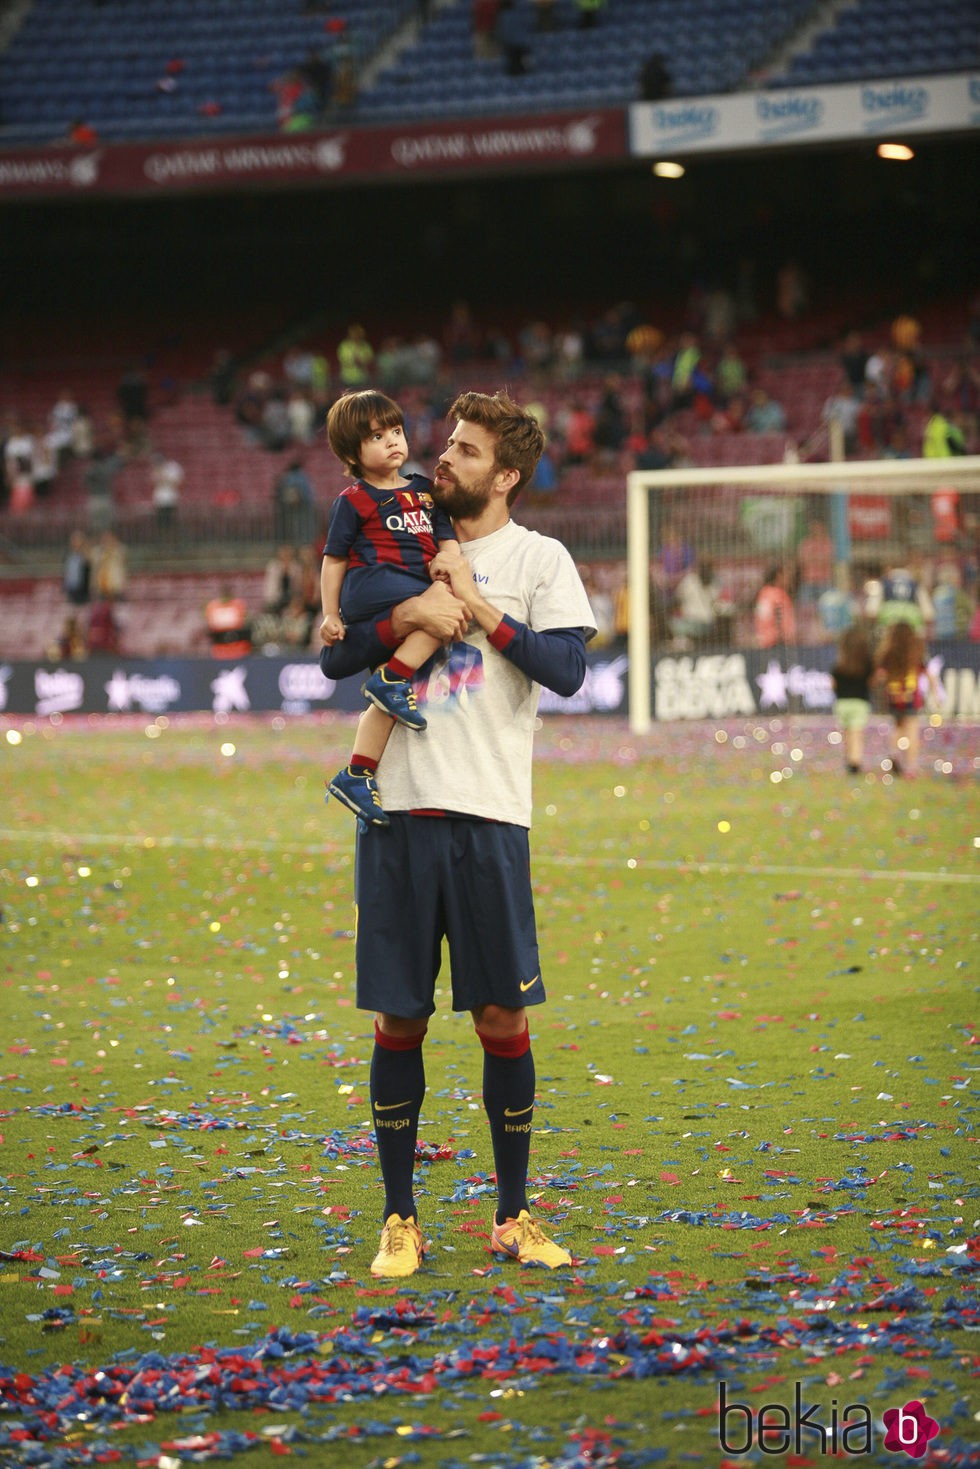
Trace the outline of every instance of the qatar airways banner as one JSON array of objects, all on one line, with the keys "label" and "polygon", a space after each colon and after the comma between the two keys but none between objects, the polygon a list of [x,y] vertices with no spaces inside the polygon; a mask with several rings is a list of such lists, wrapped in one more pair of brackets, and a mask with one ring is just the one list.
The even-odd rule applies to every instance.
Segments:
[{"label": "qatar airways banner", "polygon": [[980,73],[893,79],[829,86],[786,88],[634,104],[630,107],[630,149],[634,156],[653,156],[859,139],[902,140],[913,134],[963,132],[980,127]]},{"label": "qatar airways banner", "polygon": [[626,115],[622,108],[465,121],[399,128],[343,128],[322,132],[249,138],[228,137],[149,144],[118,144],[87,147],[52,146],[0,152],[0,196],[169,193],[263,186],[309,186],[314,183],[348,182],[363,177],[391,179],[582,165],[627,157]]}]

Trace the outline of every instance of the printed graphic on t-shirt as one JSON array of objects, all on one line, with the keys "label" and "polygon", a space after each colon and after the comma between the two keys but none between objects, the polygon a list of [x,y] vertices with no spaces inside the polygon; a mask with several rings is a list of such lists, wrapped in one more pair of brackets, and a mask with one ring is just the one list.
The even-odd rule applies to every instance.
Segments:
[{"label": "printed graphic on t-shirt", "polygon": [[456,642],[439,650],[420,668],[413,681],[418,705],[433,708],[444,708],[452,703],[465,707],[470,695],[484,688],[485,676],[483,657],[481,650],[463,642]]}]

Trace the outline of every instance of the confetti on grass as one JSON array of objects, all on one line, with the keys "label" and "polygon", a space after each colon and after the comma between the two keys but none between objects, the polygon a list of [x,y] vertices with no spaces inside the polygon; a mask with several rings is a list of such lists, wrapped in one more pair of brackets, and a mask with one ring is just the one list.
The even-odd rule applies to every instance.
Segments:
[{"label": "confetti on grass", "polygon": [[[65,1364],[33,1374],[0,1365],[0,1403],[8,1416],[0,1425],[0,1450],[18,1450],[23,1464],[56,1463],[30,1454],[82,1427],[95,1430],[145,1423],[172,1412],[262,1409],[276,1413],[305,1413],[313,1406],[391,1395],[427,1395],[451,1390],[468,1381],[505,1382],[526,1392],[557,1376],[607,1380],[732,1374],[775,1366],[787,1355],[834,1359],[847,1352],[929,1356],[942,1352],[951,1334],[980,1328],[980,1312],[975,1301],[950,1297],[932,1311],[923,1292],[911,1285],[889,1290],[871,1302],[853,1302],[832,1318],[835,1291],[847,1288],[845,1279],[807,1292],[795,1304],[800,1315],[768,1326],[742,1318],[680,1331],[662,1323],[662,1291],[650,1289],[650,1304],[635,1299],[617,1329],[589,1340],[516,1322],[506,1342],[477,1335],[487,1321],[487,1302],[472,1302],[449,1317],[438,1300],[430,1306],[401,1297],[387,1306],[356,1308],[349,1320],[326,1334],[276,1329],[247,1347],[202,1347],[192,1354],[147,1353],[131,1361],[127,1354],[99,1368]],[[497,1310],[519,1314],[529,1303],[509,1288],[492,1301]],[[223,1446],[216,1442],[196,1450],[206,1457],[217,1457]],[[99,1463],[95,1447],[72,1463]]]},{"label": "confetti on grass", "polygon": [[[535,875],[551,1003],[536,1015],[540,1092],[531,1164],[534,1207],[576,1253],[571,1273],[518,1270],[488,1250],[492,1168],[469,1021],[439,1013],[427,1052],[429,1087],[415,1174],[431,1251],[409,1290],[367,1280],[380,1203],[369,1099],[370,1023],[351,1012],[350,853],[310,810],[300,765],[323,762],[323,724],[273,739],[241,724],[239,784],[229,761],[214,782],[209,719],[187,753],[172,729],[145,760],[142,735],[118,769],[119,735],[59,727],[11,798],[22,836],[0,872],[6,921],[4,1135],[0,1462],[49,1469],[116,1461],[160,1469],[212,1459],[333,1458],[404,1466],[437,1461],[446,1469],[631,1469],[649,1463],[717,1465],[716,1379],[739,1377],[750,1402],[790,1399],[785,1385],[802,1379],[823,1403],[855,1395],[882,1408],[921,1398],[943,1430],[928,1452],[937,1469],[974,1462],[968,1380],[976,1365],[977,1187],[971,1164],[977,1026],[969,1021],[975,834],[963,797],[927,759],[919,787],[844,778],[825,723],[810,717],[670,730],[641,741],[609,721],[545,722],[539,742]],[[976,730],[924,734],[924,750],[975,773]],[[121,834],[83,852],[58,841],[69,765],[78,830]],[[154,848],[141,834],[164,818],[177,844]]]}]

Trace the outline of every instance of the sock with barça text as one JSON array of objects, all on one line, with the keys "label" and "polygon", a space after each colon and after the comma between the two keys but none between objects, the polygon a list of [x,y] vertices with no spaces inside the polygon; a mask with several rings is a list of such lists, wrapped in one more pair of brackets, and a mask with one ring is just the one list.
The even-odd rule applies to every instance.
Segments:
[{"label": "sock with bar\u00e7a text", "polygon": [[527,1207],[527,1180],[535,1090],[535,1070],[528,1029],[526,1025],[522,1035],[502,1040],[476,1031],[484,1050],[483,1100],[490,1128],[498,1190],[497,1223],[516,1216]]},{"label": "sock with bar\u00e7a text", "polygon": [[425,1091],[425,1080],[422,1044],[426,1031],[410,1037],[400,1037],[384,1034],[375,1022],[375,1042],[370,1071],[370,1093],[379,1161],[385,1188],[384,1220],[395,1212],[403,1218],[416,1218],[413,1183],[418,1122]]}]

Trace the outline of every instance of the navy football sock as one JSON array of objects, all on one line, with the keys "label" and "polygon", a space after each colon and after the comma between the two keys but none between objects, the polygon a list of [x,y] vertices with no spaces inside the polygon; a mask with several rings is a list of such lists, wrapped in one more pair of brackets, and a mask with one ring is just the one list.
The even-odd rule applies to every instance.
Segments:
[{"label": "navy football sock", "polygon": [[498,1190],[497,1223],[516,1216],[527,1207],[527,1180],[535,1090],[535,1070],[527,1027],[521,1036],[502,1040],[477,1032],[484,1049],[483,1100],[490,1128]]},{"label": "navy football sock", "polygon": [[411,1037],[395,1037],[382,1032],[375,1024],[375,1042],[370,1073],[370,1092],[379,1160],[385,1188],[384,1220],[395,1212],[403,1218],[416,1217],[413,1183],[418,1122],[425,1091],[425,1081],[422,1045],[426,1031]]}]

